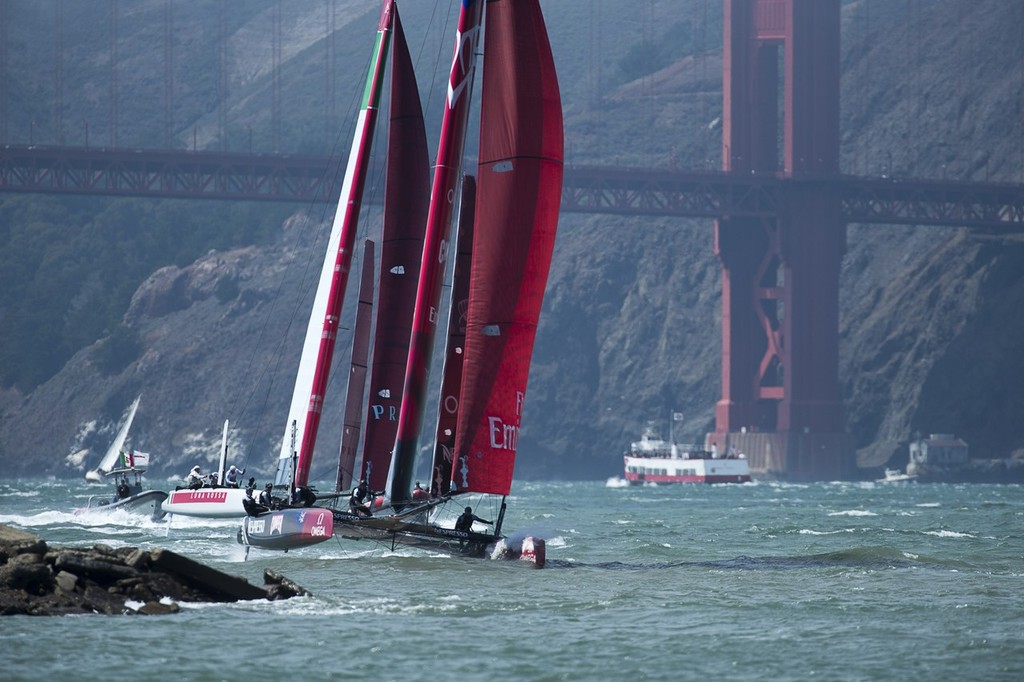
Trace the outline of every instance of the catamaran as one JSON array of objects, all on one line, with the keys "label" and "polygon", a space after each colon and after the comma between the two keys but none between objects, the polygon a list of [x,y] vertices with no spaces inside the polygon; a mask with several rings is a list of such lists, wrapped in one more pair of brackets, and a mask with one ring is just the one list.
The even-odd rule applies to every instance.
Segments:
[{"label": "catamaran", "polygon": [[177,486],[175,490],[169,492],[162,506],[165,513],[185,516],[205,518],[240,518],[246,516],[245,501],[247,497],[247,490],[237,487],[223,485],[228,448],[228,440],[229,422],[225,421],[223,430],[219,464],[216,480],[219,484],[194,488]]},{"label": "catamaran", "polygon": [[[335,536],[422,547],[457,554],[523,558],[543,566],[545,545],[540,537],[510,541],[501,531],[512,479],[533,344],[554,243],[562,184],[563,144],[561,105],[554,65],[540,7],[536,0],[497,0],[488,2],[485,18],[483,0],[463,0],[426,220],[402,387],[371,383],[366,427],[394,413],[394,446],[386,450],[365,434],[361,463],[345,465],[353,444],[343,444],[338,483],[352,482],[351,471],[380,491],[369,517],[345,508],[306,507],[271,510],[246,517],[239,540],[251,546],[285,550]],[[383,83],[383,65],[393,33],[392,89],[405,87],[400,101],[416,92],[395,2],[385,0],[357,131],[306,340],[279,462],[278,482],[289,486],[292,500],[308,489],[310,467],[351,256],[369,144]],[[460,366],[442,386],[443,442],[435,445],[430,496],[414,499],[412,485],[425,411],[427,378],[439,320],[442,283],[452,243],[450,228],[462,196],[458,248],[467,254],[468,267],[455,267],[454,300],[458,330],[448,330],[446,357],[459,356]],[[463,180],[463,155],[477,55],[482,41],[484,51],[477,183]],[[451,524],[451,508],[462,509],[470,494],[496,498],[493,534]],[[392,335],[378,324],[376,337]],[[395,206],[396,195],[390,194],[385,206]],[[469,296],[460,300],[460,286]]]}]

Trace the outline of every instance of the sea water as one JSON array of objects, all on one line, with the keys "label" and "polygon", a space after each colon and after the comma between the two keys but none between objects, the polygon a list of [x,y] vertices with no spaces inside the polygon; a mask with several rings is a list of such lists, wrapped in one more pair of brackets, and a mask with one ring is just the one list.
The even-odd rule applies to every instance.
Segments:
[{"label": "sea water", "polygon": [[176,517],[162,523],[125,512],[73,514],[95,490],[77,481],[23,480],[0,482],[0,521],[39,535],[52,545],[165,547],[260,585],[264,568],[278,571],[311,591],[313,596],[277,602],[258,601],[229,604],[183,604],[181,613],[165,616],[0,617],[0,680],[106,680],[115,679],[238,680],[353,679],[706,680],[897,680],[1024,680],[1024,486],[850,483],[632,487],[603,482],[515,483],[505,529],[546,537],[548,566],[540,571],[517,562],[454,558],[411,549],[392,550],[371,543],[335,540],[284,554],[253,550],[248,557],[235,540],[238,522]]}]

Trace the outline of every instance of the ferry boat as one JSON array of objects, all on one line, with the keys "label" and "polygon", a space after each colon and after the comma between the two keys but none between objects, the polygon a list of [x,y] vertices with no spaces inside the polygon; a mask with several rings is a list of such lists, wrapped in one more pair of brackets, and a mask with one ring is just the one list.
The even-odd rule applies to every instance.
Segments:
[{"label": "ferry boat", "polygon": [[631,484],[660,483],[742,483],[751,481],[749,463],[744,455],[736,453],[720,455],[714,447],[709,451],[695,445],[682,445],[661,439],[653,425],[649,423],[640,441],[631,443],[630,449],[624,456],[625,479]]},{"label": "ferry boat", "polygon": [[876,480],[879,483],[895,483],[916,481],[917,475],[905,473],[901,470],[897,468],[886,468],[884,472],[884,477]]}]

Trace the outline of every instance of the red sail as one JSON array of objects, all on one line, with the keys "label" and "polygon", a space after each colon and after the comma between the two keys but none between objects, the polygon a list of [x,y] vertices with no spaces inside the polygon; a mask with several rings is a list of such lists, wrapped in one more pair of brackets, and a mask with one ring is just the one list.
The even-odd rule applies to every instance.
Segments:
[{"label": "red sail", "polygon": [[396,6],[394,10],[391,98],[380,278],[375,335],[361,474],[368,479],[372,490],[382,490],[386,485],[392,450],[398,426],[398,413],[401,402],[429,200],[430,170],[425,128],[412,62]]},{"label": "red sail", "polygon": [[457,237],[457,253],[455,262],[439,408],[429,487],[432,493],[443,495],[449,493],[460,395],[468,305],[468,298],[473,238],[473,220],[475,209],[476,186],[474,176],[466,175],[463,180],[462,196]]},{"label": "red sail", "polygon": [[346,399],[336,487],[339,491],[351,487],[356,456],[361,429],[361,420],[369,347],[373,306],[375,249],[372,241],[366,240],[364,247],[363,262],[359,293],[359,299],[353,336],[352,352]]},{"label": "red sail", "polygon": [[487,5],[477,200],[474,249],[460,416],[456,433],[456,460],[452,480],[454,490],[507,495],[510,490],[532,350],[555,238],[563,173],[563,135],[561,102],[549,42],[537,0],[498,0]]},{"label": "red sail", "polygon": [[448,238],[458,183],[462,167],[462,160],[480,27],[483,0],[463,0],[451,70],[431,193],[414,317],[393,460],[393,471],[390,487],[393,504],[409,500],[418,439],[422,425],[429,367],[436,333],[442,278],[449,247]]}]

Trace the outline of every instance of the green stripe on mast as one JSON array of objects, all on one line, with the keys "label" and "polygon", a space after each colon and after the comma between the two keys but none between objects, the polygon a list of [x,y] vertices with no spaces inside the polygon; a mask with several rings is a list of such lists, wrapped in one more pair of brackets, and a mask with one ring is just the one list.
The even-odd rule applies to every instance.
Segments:
[{"label": "green stripe on mast", "polygon": [[376,108],[379,104],[385,70],[379,66],[386,61],[390,41],[386,40],[388,32],[380,30],[377,34],[374,50],[376,58],[371,62],[361,105],[361,109]]}]

